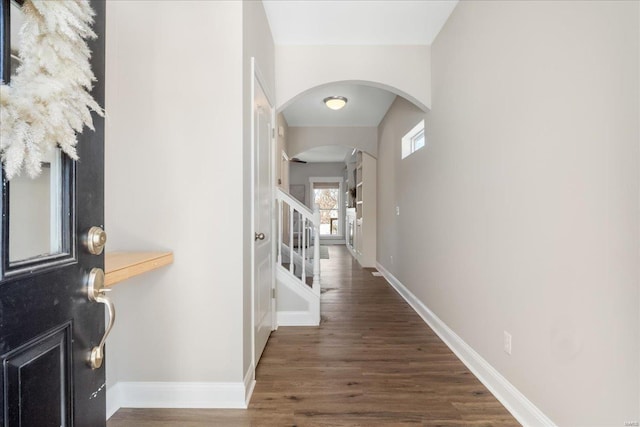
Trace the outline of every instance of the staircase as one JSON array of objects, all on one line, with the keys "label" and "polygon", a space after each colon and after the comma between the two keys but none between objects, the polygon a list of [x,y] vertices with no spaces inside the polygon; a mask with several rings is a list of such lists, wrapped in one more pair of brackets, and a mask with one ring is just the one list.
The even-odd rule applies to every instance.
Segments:
[{"label": "staircase", "polygon": [[320,242],[319,233],[320,215],[318,206],[312,211],[289,194],[277,188],[276,193],[277,218],[276,267],[277,305],[277,320],[278,326],[317,326],[320,322]]},{"label": "staircase", "polygon": [[[280,265],[291,272],[292,271],[295,276],[302,280],[303,271],[302,270],[303,259],[298,248],[294,247],[293,253],[290,249],[289,245],[282,243],[281,249],[281,260]],[[306,280],[303,281],[312,288],[314,266],[313,268],[313,259],[307,259],[303,262],[305,263],[304,273]]]}]

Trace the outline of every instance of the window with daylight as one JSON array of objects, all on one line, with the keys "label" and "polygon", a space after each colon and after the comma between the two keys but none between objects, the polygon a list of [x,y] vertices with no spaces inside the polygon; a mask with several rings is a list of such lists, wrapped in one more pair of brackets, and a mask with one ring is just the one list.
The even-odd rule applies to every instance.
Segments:
[{"label": "window with daylight", "polygon": [[340,186],[338,182],[329,182],[325,183],[315,182],[313,185],[313,202],[319,206],[320,212],[320,235],[338,235],[340,226]]},{"label": "window with daylight", "polygon": [[424,120],[422,120],[402,138],[402,143],[401,147],[402,151],[402,160],[408,156],[418,150],[422,148],[426,145],[425,126]]}]

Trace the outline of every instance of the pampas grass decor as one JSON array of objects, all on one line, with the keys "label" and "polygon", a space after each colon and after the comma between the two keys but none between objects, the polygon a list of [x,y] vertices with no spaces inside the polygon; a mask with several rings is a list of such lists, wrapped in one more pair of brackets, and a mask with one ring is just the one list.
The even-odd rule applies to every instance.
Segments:
[{"label": "pampas grass decor", "polygon": [[43,157],[50,151],[58,147],[72,159],[77,160],[77,135],[86,126],[94,131],[91,110],[103,116],[103,111],[90,94],[95,77],[90,66],[91,53],[85,40],[96,36],[91,27],[94,13],[87,0],[26,0],[22,8],[26,20],[21,30],[21,45],[19,49],[21,63],[9,84],[1,83],[0,88],[0,155],[6,179],[10,179],[24,171],[33,178],[40,174]]}]

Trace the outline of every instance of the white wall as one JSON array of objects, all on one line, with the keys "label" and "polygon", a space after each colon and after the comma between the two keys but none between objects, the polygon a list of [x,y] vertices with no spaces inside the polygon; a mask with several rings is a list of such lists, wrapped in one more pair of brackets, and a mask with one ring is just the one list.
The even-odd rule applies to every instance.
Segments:
[{"label": "white wall", "polygon": [[[639,240],[640,229],[639,38],[639,2],[474,2],[460,2],[432,47],[433,108],[427,117],[427,147],[400,161],[400,138],[425,114],[399,97],[379,127],[378,261],[389,270],[449,326],[556,423],[562,426],[617,425],[640,419]],[[513,334],[513,355],[502,352],[503,330]],[[395,205],[400,205],[401,216],[394,216]]]},{"label": "white wall", "polygon": [[276,46],[276,54],[277,104],[280,111],[297,96],[309,89],[326,84],[343,81],[360,82],[385,89],[410,99],[425,110],[431,106],[430,57],[430,46]]},{"label": "white wall", "polygon": [[106,230],[109,236],[107,250],[173,250],[176,258],[173,265],[117,285],[112,293],[118,314],[115,327],[107,343],[107,370],[109,386],[119,381],[220,382],[238,382],[243,380],[243,252],[241,234],[243,228],[242,203],[243,159],[242,2],[175,2],[145,1],[107,2],[106,79]]},{"label": "white wall", "polygon": [[376,158],[377,154],[377,127],[289,127],[288,140],[288,153],[292,158],[312,148],[322,146],[341,146],[352,147],[367,152]]}]

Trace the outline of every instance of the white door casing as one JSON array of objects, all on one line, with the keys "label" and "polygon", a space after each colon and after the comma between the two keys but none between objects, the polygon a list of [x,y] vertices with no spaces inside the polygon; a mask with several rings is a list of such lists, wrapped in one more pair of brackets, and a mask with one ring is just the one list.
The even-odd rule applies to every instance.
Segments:
[{"label": "white door casing", "polygon": [[252,264],[253,274],[252,286],[253,324],[253,345],[254,367],[257,365],[273,328],[274,320],[273,310],[272,291],[274,287],[274,274],[272,254],[273,182],[273,137],[274,109],[269,99],[255,62],[252,57],[253,80],[252,85],[253,110],[252,115],[252,166],[253,200],[252,206],[253,226],[253,260]]}]

